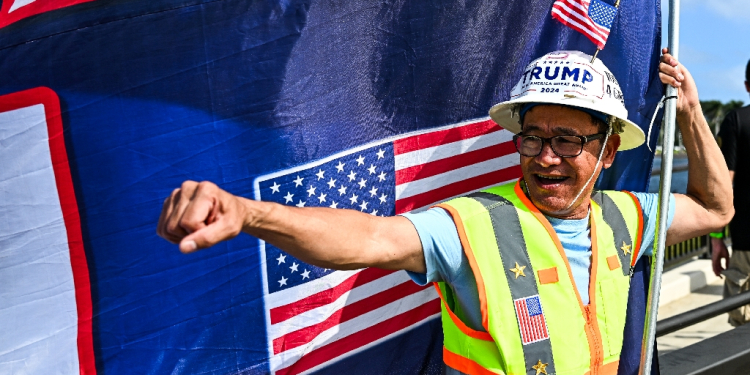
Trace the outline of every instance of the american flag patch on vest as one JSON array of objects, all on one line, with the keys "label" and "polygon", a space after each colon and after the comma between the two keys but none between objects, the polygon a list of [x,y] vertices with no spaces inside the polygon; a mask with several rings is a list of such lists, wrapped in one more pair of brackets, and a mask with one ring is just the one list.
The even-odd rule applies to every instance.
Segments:
[{"label": "american flag patch on vest", "polygon": [[525,345],[547,339],[549,338],[548,330],[546,324],[540,300],[538,295],[527,297],[514,300],[515,309],[521,335],[523,345]]}]

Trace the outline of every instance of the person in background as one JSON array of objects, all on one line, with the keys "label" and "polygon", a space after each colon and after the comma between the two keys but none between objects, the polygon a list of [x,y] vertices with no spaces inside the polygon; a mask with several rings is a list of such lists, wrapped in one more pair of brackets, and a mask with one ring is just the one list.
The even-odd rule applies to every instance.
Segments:
[{"label": "person in background", "polygon": [[[732,253],[731,258],[723,238],[723,232],[711,232],[713,272],[718,276],[725,275],[724,298],[728,297],[750,289],[750,285],[747,281],[750,274],[750,214],[750,197],[743,191],[750,185],[750,106],[745,106],[727,114],[721,125],[720,131],[717,139],[729,169],[730,177],[734,185],[734,202],[736,213],[729,225],[732,238]],[[746,305],[729,312],[729,323],[736,327],[750,321],[750,305]],[[748,61],[745,74],[745,88],[750,94],[750,61]],[[723,258],[727,266],[721,263]]]}]

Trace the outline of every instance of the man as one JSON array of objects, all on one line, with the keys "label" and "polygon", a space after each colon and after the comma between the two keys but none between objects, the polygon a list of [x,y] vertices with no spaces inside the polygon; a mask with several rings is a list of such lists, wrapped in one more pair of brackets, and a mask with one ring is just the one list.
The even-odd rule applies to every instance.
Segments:
[{"label": "man", "polygon": [[[602,169],[612,165],[617,150],[637,147],[645,141],[642,130],[628,120],[618,83],[602,62],[580,52],[561,51],[548,54],[531,63],[510,95],[512,99],[494,106],[489,113],[497,123],[514,133],[523,176],[522,180],[451,200],[425,212],[385,218],[348,210],[290,207],[236,197],[207,182],[186,182],[165,201],[157,232],[188,253],[234,237],[242,231],[269,242],[301,260],[324,268],[349,269],[372,267],[407,270],[416,283],[436,282],[443,301],[444,360],[451,373],[505,374],[616,374],[621,346],[631,266],[653,243],[657,204],[656,195],[619,192],[593,192],[593,185]],[[727,167],[702,115],[694,82],[686,69],[664,51],[659,73],[662,82],[679,88],[678,119],[690,160],[688,195],[672,195],[667,243],[673,244],[725,226],[733,214]]]},{"label": "man", "polygon": [[[746,154],[750,148],[750,105],[735,110],[727,114],[721,125],[718,141],[729,169],[729,179],[739,188],[734,196],[735,207],[739,209],[729,225],[732,237],[733,251],[730,259],[727,248],[723,240],[723,232],[711,233],[713,250],[712,259],[714,273],[718,276],[722,274],[726,276],[723,294],[725,298],[750,289],[750,285],[747,281],[750,274],[750,232],[746,229],[750,228],[750,200],[746,194],[742,194],[743,190],[750,182],[750,155]],[[729,312],[729,323],[736,327],[745,323],[750,319],[750,305],[745,305]],[[746,66],[745,83],[746,90],[750,93],[750,60]],[[726,270],[722,264],[722,258],[727,264]]]}]

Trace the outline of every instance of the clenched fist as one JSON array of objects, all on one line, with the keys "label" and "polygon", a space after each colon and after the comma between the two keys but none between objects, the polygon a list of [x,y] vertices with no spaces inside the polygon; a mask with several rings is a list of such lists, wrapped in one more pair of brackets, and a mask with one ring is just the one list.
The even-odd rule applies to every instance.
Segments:
[{"label": "clenched fist", "polygon": [[236,237],[242,231],[247,215],[247,206],[249,200],[232,195],[210,182],[204,182],[186,181],[167,198],[164,202],[157,228],[157,234],[173,243],[178,244],[181,252],[188,253],[215,245],[219,242]]}]

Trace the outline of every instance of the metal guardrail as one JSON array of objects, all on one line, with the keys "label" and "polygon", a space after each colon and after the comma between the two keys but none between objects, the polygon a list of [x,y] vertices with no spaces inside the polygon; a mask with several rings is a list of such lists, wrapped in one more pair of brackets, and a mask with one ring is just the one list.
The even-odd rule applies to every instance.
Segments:
[{"label": "metal guardrail", "polygon": [[665,252],[665,260],[664,265],[665,269],[672,268],[680,264],[697,256],[699,257],[709,253],[710,249],[710,237],[706,235],[704,236],[696,237],[680,243],[672,245],[666,247]]},{"label": "metal guardrail", "polygon": [[[710,241],[709,236],[700,236],[675,245],[667,246],[665,250],[664,267],[665,269],[672,268],[696,256],[703,256],[706,254],[710,254]],[[672,172],[680,172],[688,170],[688,165],[678,165],[672,167]],[[652,176],[661,174],[661,167],[654,167],[651,172]]]},{"label": "metal guardrail", "polygon": [[[688,165],[681,165],[679,166],[675,166],[672,168],[672,172],[679,172],[688,170]],[[661,168],[659,167],[654,167],[652,170],[651,174],[652,176],[661,174]]]},{"label": "metal guardrail", "polygon": [[750,303],[750,290],[742,293],[732,296],[711,304],[703,306],[657,322],[656,335],[658,337],[668,334],[727,312],[739,307]]},{"label": "metal guardrail", "polygon": [[667,375],[675,374],[686,375],[712,375],[716,374],[727,375],[744,375],[750,373],[750,324],[746,324],[684,348],[659,356],[659,366],[662,374]]}]

